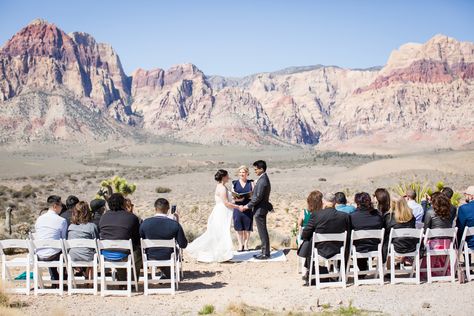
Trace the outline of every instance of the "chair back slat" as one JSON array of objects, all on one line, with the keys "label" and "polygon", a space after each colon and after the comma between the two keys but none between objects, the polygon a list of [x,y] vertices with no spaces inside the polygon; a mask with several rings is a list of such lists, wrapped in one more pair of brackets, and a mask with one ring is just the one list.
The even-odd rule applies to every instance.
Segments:
[{"label": "chair back slat", "polygon": [[123,249],[132,250],[132,244],[131,239],[127,240],[97,240],[97,245],[98,243],[99,250],[110,249]]},{"label": "chair back slat", "polygon": [[88,248],[97,250],[97,244],[95,239],[72,239],[68,240],[64,240],[64,244],[67,251],[68,250],[72,248]]},{"label": "chair back slat", "polygon": [[464,234],[464,238],[466,237],[473,236],[474,234],[474,227],[465,227]]},{"label": "chair back slat", "polygon": [[368,239],[383,239],[384,232],[384,228],[377,230],[356,230],[352,231],[352,239],[353,241],[357,240]]},{"label": "chair back slat", "polygon": [[427,229],[426,234],[426,239],[443,237],[450,238],[456,238],[457,228],[437,228],[435,229]]},{"label": "chair back slat", "polygon": [[313,238],[314,242],[326,242],[335,241],[342,242],[346,241],[347,236],[347,232],[346,231],[342,233],[333,233],[327,234],[313,233]]},{"label": "chair back slat", "polygon": [[28,240],[16,239],[7,239],[5,240],[0,240],[0,247],[2,250],[5,249],[13,248],[20,249],[29,249],[29,242]]},{"label": "chair back slat", "polygon": [[399,228],[397,229],[391,229],[391,237],[394,238],[417,238],[419,239],[422,234],[422,229],[410,228]]},{"label": "chair back slat", "polygon": [[63,245],[61,240],[54,240],[50,239],[38,240],[35,239],[30,241],[34,248],[35,249],[50,248],[63,250]]},{"label": "chair back slat", "polygon": [[176,242],[175,239],[167,240],[157,240],[145,239],[141,239],[141,245],[142,249],[153,248],[160,247],[169,248],[173,248],[176,246]]}]

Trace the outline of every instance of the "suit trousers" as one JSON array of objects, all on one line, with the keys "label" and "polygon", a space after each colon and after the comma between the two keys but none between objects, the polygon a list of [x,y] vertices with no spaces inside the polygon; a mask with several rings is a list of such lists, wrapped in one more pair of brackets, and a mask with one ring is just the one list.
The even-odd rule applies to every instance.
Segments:
[{"label": "suit trousers", "polygon": [[270,243],[269,236],[267,228],[267,214],[262,215],[260,214],[255,214],[255,220],[257,227],[258,233],[262,243],[262,255],[269,256],[270,256]]}]

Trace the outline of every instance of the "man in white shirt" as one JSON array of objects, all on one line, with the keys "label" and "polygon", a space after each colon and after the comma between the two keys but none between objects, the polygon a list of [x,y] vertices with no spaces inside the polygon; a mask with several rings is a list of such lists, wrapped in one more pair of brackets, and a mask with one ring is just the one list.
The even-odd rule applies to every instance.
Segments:
[{"label": "man in white shirt", "polygon": [[406,191],[405,197],[408,205],[412,211],[413,215],[415,217],[416,223],[416,228],[423,227],[423,221],[424,211],[422,206],[416,202],[416,191],[410,189]]},{"label": "man in white shirt", "polygon": [[[48,211],[42,215],[38,217],[35,226],[36,234],[35,239],[40,240],[52,240],[67,239],[67,220],[58,215],[61,213],[62,207],[61,198],[54,195],[47,198]],[[38,249],[36,253],[41,261],[53,261],[58,260],[61,253],[61,249],[49,248]],[[56,268],[49,268],[49,272],[52,280],[59,280],[59,275]]]}]

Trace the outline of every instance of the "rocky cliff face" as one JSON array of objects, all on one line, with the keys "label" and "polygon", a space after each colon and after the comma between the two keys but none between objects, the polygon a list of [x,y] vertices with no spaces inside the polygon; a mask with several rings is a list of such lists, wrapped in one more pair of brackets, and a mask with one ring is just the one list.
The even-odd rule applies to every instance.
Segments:
[{"label": "rocky cliff face", "polygon": [[89,34],[77,32],[68,35],[54,25],[38,19],[22,29],[0,49],[0,119],[4,124],[2,141],[17,140],[58,139],[73,140],[72,135],[83,135],[83,139],[108,137],[99,126],[107,126],[108,134],[119,135],[124,123],[145,131],[183,141],[220,144],[291,143],[338,147],[356,140],[366,140],[372,145],[393,142],[408,142],[429,141],[435,146],[454,146],[472,142],[474,138],[474,120],[470,114],[474,98],[474,44],[438,35],[423,44],[406,44],[393,52],[384,67],[364,70],[354,70],[320,65],[288,68],[277,72],[255,74],[240,79],[206,75],[193,64],[177,65],[169,69],[137,70],[129,77],[124,73],[118,56],[110,45],[98,43]]}]

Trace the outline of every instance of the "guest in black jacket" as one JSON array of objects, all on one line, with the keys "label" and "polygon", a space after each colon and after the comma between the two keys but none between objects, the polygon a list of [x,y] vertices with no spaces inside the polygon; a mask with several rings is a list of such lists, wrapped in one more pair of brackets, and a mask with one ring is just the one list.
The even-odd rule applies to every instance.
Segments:
[{"label": "guest in black jacket", "polygon": [[[350,214],[351,226],[353,230],[375,230],[383,228],[383,222],[382,215],[374,208],[369,194],[365,192],[355,194],[355,202],[357,206],[356,211]],[[353,242],[353,244],[358,252],[364,253],[377,250],[380,240],[371,238],[372,239],[365,239]],[[368,270],[368,260],[363,258],[357,260],[357,263],[360,270]]]},{"label": "guest in black jacket", "polygon": [[[384,262],[387,260],[389,238],[391,229],[411,228],[415,228],[416,220],[413,215],[412,211],[409,207],[404,197],[394,196],[391,199],[391,204],[390,211],[384,215],[384,224],[385,232],[383,248],[383,258]],[[401,253],[406,253],[416,251],[416,246],[419,240],[415,238],[394,238],[393,243],[396,252]]]},{"label": "guest in black jacket", "polygon": [[[188,242],[185,236],[182,226],[175,220],[169,218],[167,214],[170,207],[169,203],[165,198],[160,198],[155,201],[154,208],[155,206],[156,215],[150,218],[145,219],[140,227],[140,235],[142,239],[163,240],[169,240],[174,238],[181,249],[183,249],[187,247]],[[169,260],[173,251],[173,248],[151,248],[147,250],[147,258],[150,260]],[[171,276],[169,267],[165,269],[162,268],[162,273],[167,277]]]},{"label": "guest in black jacket", "polygon": [[66,219],[68,227],[71,223],[71,219],[73,210],[78,202],[79,204],[79,199],[75,196],[71,195],[67,197],[66,204],[66,210],[62,211],[59,215],[65,219]]},{"label": "guest in black jacket", "polygon": [[[105,212],[101,217],[99,225],[100,240],[132,240],[136,270],[137,280],[142,265],[140,241],[139,228],[139,220],[137,216],[125,210],[125,199],[123,195],[119,193],[113,193],[107,201],[109,211]],[[115,261],[119,261],[126,260],[130,252],[118,249],[116,250],[103,250],[102,253],[106,260]],[[126,279],[126,271],[123,269],[119,269],[117,274],[120,281]]]},{"label": "guest in black jacket", "polygon": [[[347,261],[348,256],[350,232],[350,218],[348,214],[343,212],[337,211],[335,208],[336,199],[334,194],[330,193],[326,194],[324,197],[320,191],[312,191],[308,197],[308,204],[313,204],[317,206],[313,207],[316,211],[312,213],[308,223],[305,227],[302,233],[302,239],[308,241],[312,240],[313,233],[329,234],[332,233],[342,233],[347,231],[346,254],[345,256]],[[318,254],[326,258],[329,258],[339,253],[342,246],[342,242],[322,242],[317,244]],[[309,269],[310,263],[311,253],[307,253],[306,262],[305,266]],[[322,273],[327,273],[326,267],[318,267]]]}]

